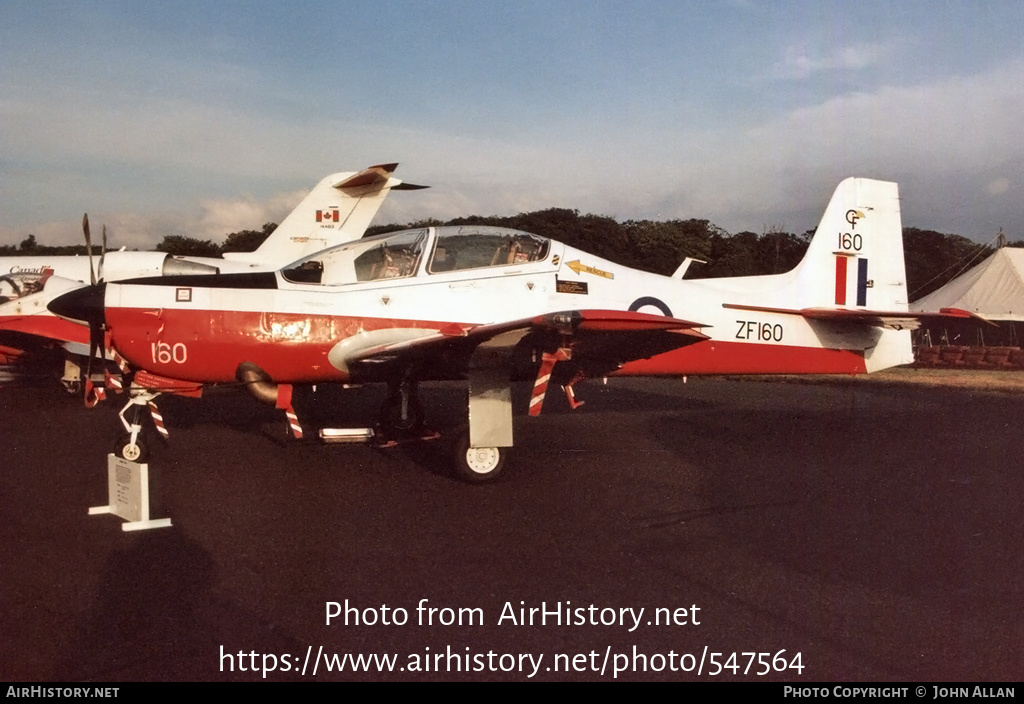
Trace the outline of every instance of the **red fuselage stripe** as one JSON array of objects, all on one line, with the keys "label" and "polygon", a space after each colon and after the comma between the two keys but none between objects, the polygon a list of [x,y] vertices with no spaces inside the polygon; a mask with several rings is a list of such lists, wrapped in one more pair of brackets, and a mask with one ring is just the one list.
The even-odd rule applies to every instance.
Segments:
[{"label": "red fuselage stripe", "polygon": [[[240,361],[255,363],[280,383],[302,383],[346,379],[345,375],[331,365],[326,356],[336,343],[364,331],[394,327],[440,330],[451,323],[290,314],[191,310],[161,311],[157,320],[151,310],[112,307],[106,311],[116,349],[133,363],[170,378],[198,382],[231,382]],[[864,355],[859,351],[707,340],[642,360],[627,363],[617,374],[626,375],[697,375],[704,374],[865,373]],[[146,331],[156,330],[151,338]]]},{"label": "red fuselage stripe", "polygon": [[657,376],[723,374],[858,374],[867,372],[863,354],[858,351],[707,340],[646,359],[626,363],[616,375],[653,375]]},{"label": "red fuselage stripe", "polygon": [[274,381],[298,383],[346,379],[345,375],[330,364],[326,356],[337,342],[366,331],[387,328],[415,328],[438,330],[451,323],[337,316],[229,311],[107,308],[106,321],[111,331],[113,346],[133,364],[170,378],[196,382],[234,382],[237,365],[242,361],[251,362],[266,371]]}]

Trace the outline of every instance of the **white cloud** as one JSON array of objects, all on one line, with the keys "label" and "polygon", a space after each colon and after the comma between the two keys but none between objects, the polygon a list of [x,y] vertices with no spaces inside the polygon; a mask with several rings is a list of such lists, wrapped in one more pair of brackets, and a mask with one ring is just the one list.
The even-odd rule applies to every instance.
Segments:
[{"label": "white cloud", "polygon": [[768,70],[768,77],[777,80],[804,80],[817,74],[835,71],[853,71],[865,69],[880,64],[895,51],[897,45],[877,42],[867,42],[830,48],[824,51],[806,46],[790,46],[784,49],[782,57]]},{"label": "white cloud", "polygon": [[249,229],[259,230],[266,223],[280,223],[298,204],[307,193],[303,191],[277,194],[266,200],[260,200],[250,195],[230,200],[205,200],[200,202],[203,212],[196,224],[188,230],[200,239],[210,239],[217,243],[221,242],[226,234]]},{"label": "white cloud", "polygon": [[1009,192],[1012,185],[1010,180],[1006,178],[998,178],[986,184],[985,191],[992,196],[1000,196]]},{"label": "white cloud", "polygon": [[[572,116],[501,133],[458,134],[455,128],[412,128],[414,117],[358,121],[342,113],[313,112],[306,116],[254,114],[238,107],[155,97],[140,100],[95,90],[58,89],[46,100],[0,91],[0,151],[10,163],[42,164],[39,185],[13,193],[0,184],[3,200],[37,203],[23,225],[9,220],[0,226],[0,242],[18,242],[31,232],[45,243],[78,243],[80,212],[89,210],[94,223],[108,222],[115,244],[146,247],[170,233],[220,241],[227,233],[279,220],[325,174],[398,159],[401,178],[433,187],[429,191],[391,194],[375,223],[482,214],[510,214],[552,206],[621,217],[702,217],[733,231],[781,222],[792,231],[814,226],[834,186],[845,176],[857,175],[901,181],[907,223],[982,236],[996,219],[1014,236],[1024,235],[1024,214],[1010,212],[1014,184],[1024,183],[1024,148],[1017,123],[1024,110],[1024,61],[1018,60],[979,75],[952,77],[922,85],[872,87],[786,112],[741,131],[698,129],[681,121],[670,131],[643,124],[615,124],[593,115]],[[821,55],[793,53],[784,63],[793,74],[871,66],[890,50],[885,44],[863,44]]]},{"label": "white cloud", "polygon": [[728,229],[757,227],[758,223],[783,221],[794,230],[816,223],[818,202],[808,194],[826,194],[844,177],[854,175],[900,181],[904,198],[904,221],[913,224],[985,238],[994,221],[1012,222],[1024,227],[1024,213],[993,209],[991,199],[977,199],[992,184],[1021,182],[1024,177],[1024,151],[1017,116],[1024,114],[1024,61],[1018,60],[976,76],[957,76],[923,85],[907,87],[884,86],[874,90],[840,96],[810,107],[797,109],[741,133],[709,133],[696,140],[696,152],[691,151],[677,190],[695,208]]}]

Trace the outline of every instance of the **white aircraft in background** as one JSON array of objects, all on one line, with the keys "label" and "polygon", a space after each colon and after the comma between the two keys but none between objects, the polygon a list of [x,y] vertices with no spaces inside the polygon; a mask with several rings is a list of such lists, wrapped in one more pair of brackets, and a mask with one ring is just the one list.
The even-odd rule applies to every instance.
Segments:
[{"label": "white aircraft in background", "polygon": [[482,226],[423,227],[350,242],[300,259],[279,271],[253,275],[154,277],[88,287],[60,296],[50,308],[59,315],[85,322],[125,359],[132,399],[121,415],[130,436],[123,437],[119,451],[124,458],[135,461],[142,453],[138,424],[123,419],[126,409],[149,404],[160,392],[199,395],[204,385],[242,381],[257,397],[286,411],[295,435],[302,436],[292,407],[292,385],[384,382],[391,388],[380,413],[380,428],[387,437],[425,437],[417,382],[434,379],[468,379],[469,432],[458,443],[456,471],[472,482],[496,478],[512,445],[511,379],[535,380],[529,415],[539,415],[548,383],[563,383],[571,406],[577,406],[572,386],[582,379],[615,375],[681,376],[702,374],[864,374],[913,361],[910,331],[924,314],[909,313],[897,184],[850,177],[836,189],[803,260],[789,273],[768,276],[683,280],[680,270],[672,277],[637,271],[529,232]]},{"label": "white aircraft in background", "polygon": [[272,271],[314,252],[361,238],[390,190],[412,190],[426,187],[406,184],[392,175],[398,164],[382,164],[356,172],[335,173],[324,178],[315,187],[254,252],[225,253],[222,258],[183,256],[173,256],[162,252],[107,250],[105,226],[101,255],[94,262],[88,216],[82,218],[88,256],[0,256],[0,358],[16,358],[27,348],[58,343],[66,352],[65,374],[62,381],[69,391],[78,391],[82,358],[90,356],[89,328],[52,315],[47,309],[47,303],[58,295],[90,283],[121,280],[140,277]]}]

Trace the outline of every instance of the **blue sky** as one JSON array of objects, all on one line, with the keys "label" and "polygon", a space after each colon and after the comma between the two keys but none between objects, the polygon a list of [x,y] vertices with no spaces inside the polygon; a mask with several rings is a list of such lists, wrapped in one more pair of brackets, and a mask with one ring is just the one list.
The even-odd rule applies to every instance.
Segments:
[{"label": "blue sky", "polygon": [[905,225],[955,232],[986,242],[1002,227],[1012,240],[1024,237],[1024,2],[756,2],[752,0],[495,2],[354,0],[339,2],[63,2],[0,0],[0,243],[15,243],[32,233],[45,243],[77,242],[81,213],[109,225],[114,244],[142,247],[172,233],[219,240],[229,232],[279,220],[325,174],[400,161],[399,177],[432,189],[391,195],[377,223],[566,207],[620,218],[706,218],[731,232],[779,227],[798,233],[815,226],[836,183],[850,174],[900,182]]}]

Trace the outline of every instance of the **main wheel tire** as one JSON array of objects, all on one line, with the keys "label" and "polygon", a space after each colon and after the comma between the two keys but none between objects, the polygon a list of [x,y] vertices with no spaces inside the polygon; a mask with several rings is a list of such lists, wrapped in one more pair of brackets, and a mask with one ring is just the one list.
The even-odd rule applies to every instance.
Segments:
[{"label": "main wheel tire", "polygon": [[381,409],[379,420],[380,427],[387,436],[399,436],[415,434],[422,426],[426,417],[421,405],[416,398],[410,399],[407,410],[407,418],[402,418],[401,405],[401,399],[399,395],[387,400]]},{"label": "main wheel tire", "polygon": [[455,449],[454,465],[457,476],[461,479],[470,483],[478,484],[493,481],[501,474],[507,461],[511,448],[507,447],[491,447],[471,448],[469,440],[469,432],[461,434]]},{"label": "main wheel tire", "polygon": [[136,463],[143,464],[148,460],[149,450],[140,433],[137,437],[134,445],[131,441],[131,436],[126,434],[121,436],[115,444],[114,451],[115,456]]}]

